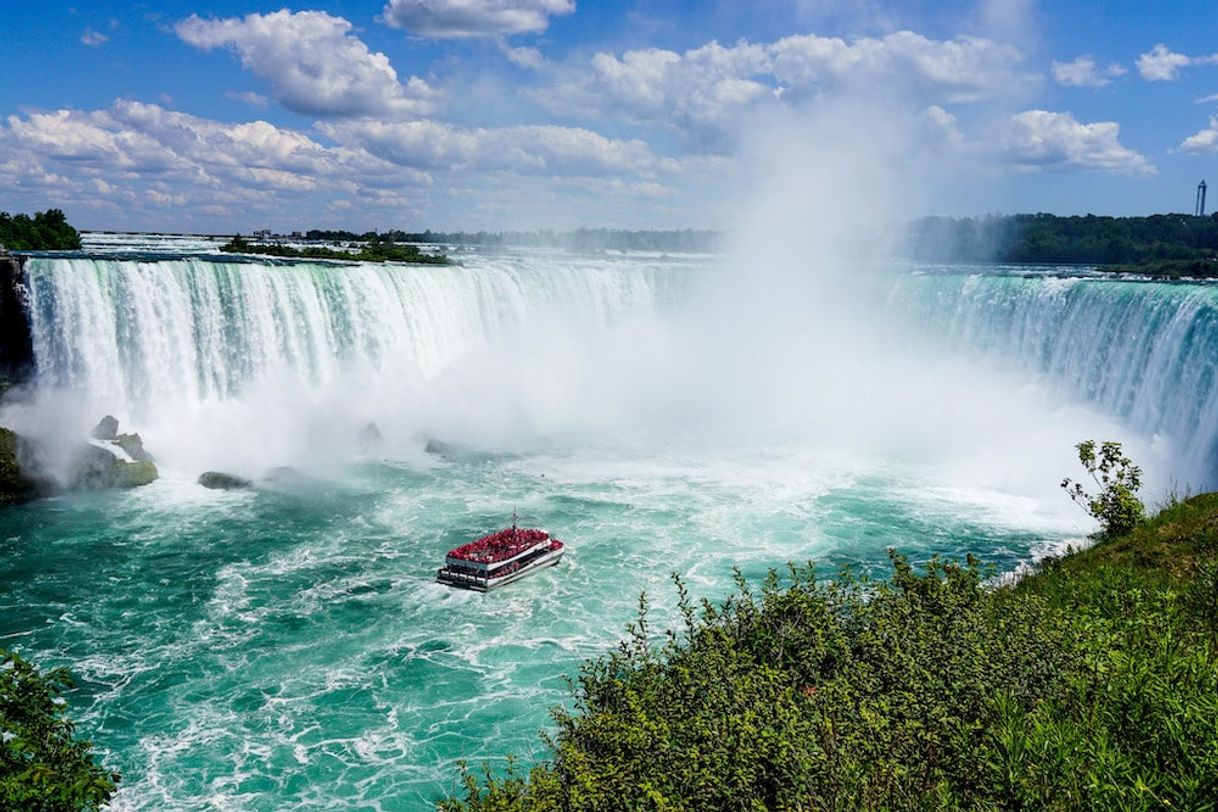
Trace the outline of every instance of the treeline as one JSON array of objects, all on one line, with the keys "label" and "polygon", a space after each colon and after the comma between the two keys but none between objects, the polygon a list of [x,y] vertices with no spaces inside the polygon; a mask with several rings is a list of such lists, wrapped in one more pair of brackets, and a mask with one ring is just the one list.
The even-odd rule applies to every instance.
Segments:
[{"label": "treeline", "polygon": [[421,232],[390,231],[357,233],[343,230],[323,230],[313,229],[305,233],[307,240],[333,242],[368,241],[376,238],[401,243],[433,243],[487,247],[553,247],[576,251],[629,250],[686,253],[710,253],[718,250],[720,236],[719,232],[691,229],[672,231],[646,230],[580,229],[568,232],[549,230],[487,232],[437,232],[429,230]]},{"label": "treeline", "polygon": [[619,649],[584,665],[572,686],[572,702],[554,710],[556,727],[546,739],[547,758],[524,771],[510,762],[506,773],[464,772],[461,794],[438,802],[441,812],[557,812],[561,810],[970,809],[1112,810],[1213,809],[1218,786],[1218,493],[1175,504],[1138,530],[1052,564],[1015,586],[993,587],[980,567],[932,562],[921,574],[894,554],[894,575],[882,582],[794,567],[756,587],[738,577],[738,592],[722,605],[692,602],[680,584],[677,628],[658,640],[645,604]]},{"label": "treeline", "polygon": [[441,265],[451,264],[449,259],[443,255],[425,253],[413,244],[399,244],[375,236],[356,251],[335,250],[321,246],[311,246],[300,249],[278,243],[252,243],[237,235],[218,250],[226,253],[251,254],[296,259],[320,259],[367,262],[394,262]]},{"label": "treeline", "polygon": [[50,209],[44,212],[35,213],[33,217],[21,213],[14,215],[0,211],[0,244],[11,250],[74,250],[82,248],[80,234],[67,221],[65,214],[60,209]]},{"label": "treeline", "polygon": [[1167,260],[1207,260],[1218,254],[1218,214],[1205,217],[1177,214],[1154,215],[1146,217],[1060,216],[1040,213],[1007,216],[997,215],[964,219],[929,217],[911,223],[908,235],[908,255],[917,260],[1065,264],[1150,264]]}]

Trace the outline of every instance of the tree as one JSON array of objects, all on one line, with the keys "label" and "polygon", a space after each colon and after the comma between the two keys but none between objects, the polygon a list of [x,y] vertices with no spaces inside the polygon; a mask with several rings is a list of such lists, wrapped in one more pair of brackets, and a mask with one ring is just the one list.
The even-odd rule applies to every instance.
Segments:
[{"label": "tree", "polygon": [[91,741],[76,738],[74,724],[67,716],[63,693],[73,685],[66,668],[56,668],[42,673],[32,664],[14,653],[0,649],[0,812],[75,812],[100,809],[114,793],[119,775],[94,762]]},{"label": "tree", "polygon": [[25,214],[9,215],[5,212],[0,212],[0,243],[13,250],[75,250],[81,248],[81,240],[78,232],[67,221],[63,211],[56,209],[50,209],[44,212],[38,212],[32,218]]},{"label": "tree", "polygon": [[1102,536],[1107,537],[1123,535],[1131,531],[1145,519],[1145,506],[1136,495],[1141,486],[1142,470],[1123,454],[1120,442],[1101,442],[1097,456],[1095,441],[1088,440],[1077,444],[1079,460],[1100,490],[1095,494],[1086,493],[1081,484],[1067,477],[1063,479],[1061,486],[1073,500],[1100,522]]}]

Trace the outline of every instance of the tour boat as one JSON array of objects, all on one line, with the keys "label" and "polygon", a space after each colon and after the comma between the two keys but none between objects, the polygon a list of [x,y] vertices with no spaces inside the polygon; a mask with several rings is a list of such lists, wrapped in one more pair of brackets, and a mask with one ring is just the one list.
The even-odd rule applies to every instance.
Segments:
[{"label": "tour boat", "polygon": [[564,544],[543,530],[518,528],[513,514],[513,525],[450,550],[447,554],[444,567],[437,571],[437,582],[451,586],[485,592],[518,580],[532,573],[558,563],[564,552]]}]

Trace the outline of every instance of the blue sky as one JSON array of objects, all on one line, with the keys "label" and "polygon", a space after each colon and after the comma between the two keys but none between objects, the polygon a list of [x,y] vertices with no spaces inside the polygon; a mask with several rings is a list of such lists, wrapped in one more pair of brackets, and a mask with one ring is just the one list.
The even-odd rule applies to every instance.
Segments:
[{"label": "blue sky", "polygon": [[[898,130],[910,155],[931,155],[951,175],[950,194],[930,195],[909,211],[958,215],[996,211],[1120,214],[1190,211],[1198,179],[1218,179],[1218,17],[1211,3],[819,0],[737,2],[678,0],[388,0],[303,3],[103,2],[3,3],[0,12],[6,47],[0,83],[0,210],[64,209],[82,227],[226,232],[263,226],[289,231],[316,226],[425,228],[720,227],[731,222],[733,198],[749,175],[741,147],[778,114],[809,116],[846,104],[871,126]],[[817,149],[814,137],[778,150]]]}]

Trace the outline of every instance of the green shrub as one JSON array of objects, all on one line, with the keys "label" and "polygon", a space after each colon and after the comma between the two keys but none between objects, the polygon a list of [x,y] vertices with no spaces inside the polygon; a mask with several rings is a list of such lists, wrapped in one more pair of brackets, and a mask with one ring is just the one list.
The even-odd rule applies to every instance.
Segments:
[{"label": "green shrub", "polygon": [[1095,441],[1083,441],[1076,446],[1080,462],[1100,490],[1095,494],[1086,493],[1081,484],[1065,477],[1060,486],[1066,490],[1070,497],[1101,524],[1101,535],[1111,537],[1128,533],[1145,519],[1145,507],[1136,494],[1141,486],[1142,470],[1123,454],[1120,443],[1108,441],[1101,444],[1097,455]]},{"label": "green shrub", "polygon": [[463,775],[464,798],[443,800],[441,810],[523,810],[660,808],[678,810],[731,809],[910,808],[939,804],[968,805],[985,801],[998,781],[998,768],[979,757],[978,738],[1000,718],[999,695],[1028,708],[1042,698],[1064,695],[1078,664],[1066,640],[1071,630],[1061,617],[1045,611],[1040,599],[1012,600],[1007,590],[995,595],[984,587],[980,568],[931,562],[921,576],[896,554],[891,581],[873,582],[846,574],[818,585],[810,568],[790,568],[785,586],[774,572],[757,592],[738,578],[739,593],[720,606],[692,606],[678,580],[683,627],[658,647],[652,642],[644,604],[628,640],[610,655],[585,665],[573,685],[573,710],[556,710],[557,734],[549,741],[551,760],[523,776],[516,772],[504,777]]},{"label": "green shrub", "polygon": [[58,668],[43,673],[16,654],[0,649],[0,812],[74,812],[99,809],[114,793],[119,776],[94,762],[91,742],[76,738],[73,724],[67,716],[63,694],[72,684],[66,669]]}]

